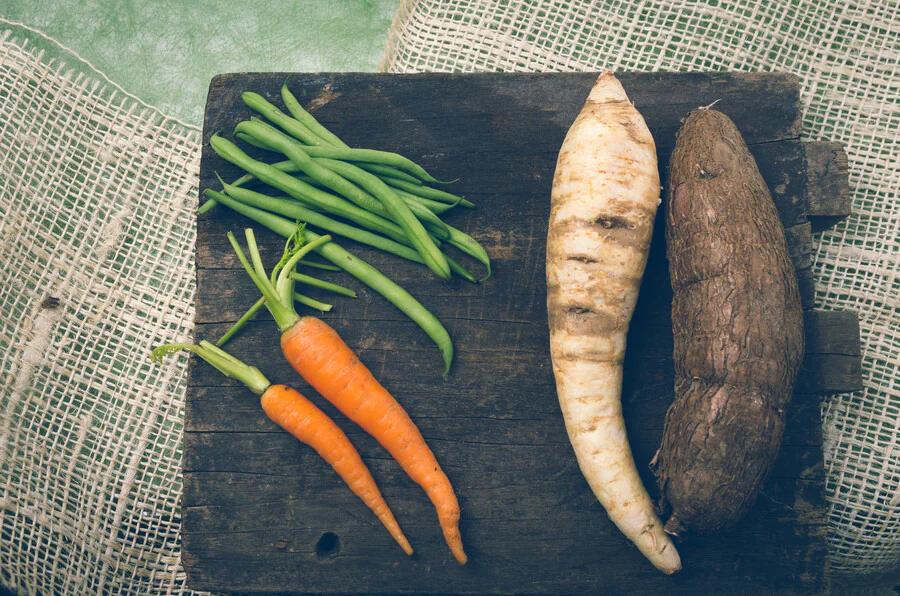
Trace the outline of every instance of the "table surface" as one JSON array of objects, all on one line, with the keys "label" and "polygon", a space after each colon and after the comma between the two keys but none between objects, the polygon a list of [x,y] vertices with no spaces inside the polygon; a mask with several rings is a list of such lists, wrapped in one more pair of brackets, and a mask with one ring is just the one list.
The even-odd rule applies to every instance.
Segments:
[{"label": "table surface", "polygon": [[313,0],[240,2],[163,0],[144,2],[127,0],[0,0],[0,15],[38,29],[77,52],[124,89],[171,116],[201,126],[208,82],[214,75],[225,72],[254,71],[374,71],[383,54],[388,29],[398,4],[397,0]]},{"label": "table surface", "polygon": [[[184,563],[192,589],[372,593],[570,593],[628,589],[636,593],[734,591],[748,585],[781,592],[820,593],[827,589],[822,455],[817,392],[859,387],[858,328],[853,314],[807,313],[807,356],[789,416],[788,431],[778,466],[757,505],[736,533],[687,542],[681,549],[686,571],[671,579],[655,571],[609,522],[578,470],[560,418],[547,349],[543,251],[552,174],[561,139],[583,103],[595,74],[295,75],[290,85],[302,103],[316,105],[315,115],[348,143],[403,151],[440,177],[462,177],[453,187],[479,206],[447,217],[484,244],[494,261],[494,276],[484,284],[444,283],[422,274],[421,267],[347,243],[348,247],[406,287],[447,325],[458,350],[452,376],[442,382],[440,357],[418,328],[387,303],[344,275],[333,278],[358,290],[361,299],[337,301],[325,317],[410,412],[458,490],[470,563],[463,569],[450,559],[427,499],[369,437],[350,424],[297,378],[277,352],[277,331],[267,316],[251,323],[229,346],[235,355],[259,366],[269,378],[297,385],[337,420],[356,444],[418,552],[416,558],[405,557],[356,498],[310,450],[271,425],[249,393],[201,363],[192,366],[186,408],[183,517]],[[847,185],[821,183],[846,179],[846,169],[826,167],[814,157],[844,155],[830,143],[800,143],[797,79],[777,74],[621,74],[621,79],[655,135],[662,165],[666,163],[680,119],[691,109],[721,97],[720,108],[737,120],[779,205],[807,308],[812,306],[809,243],[812,215],[835,214],[844,192],[827,193]],[[631,331],[623,399],[635,456],[643,472],[658,445],[665,411],[672,398],[670,292],[662,237],[655,238]],[[225,210],[216,210],[198,220],[197,339],[217,337],[254,301],[252,285],[235,260],[224,234],[248,223]],[[239,94],[250,88],[275,100],[286,73],[225,75],[212,80],[204,132],[229,131],[250,115]],[[200,187],[217,186],[214,171],[231,180],[240,174],[204,146]],[[262,232],[258,236],[267,263],[284,242]],[[320,553],[317,541],[329,534],[339,537],[340,549]]]}]

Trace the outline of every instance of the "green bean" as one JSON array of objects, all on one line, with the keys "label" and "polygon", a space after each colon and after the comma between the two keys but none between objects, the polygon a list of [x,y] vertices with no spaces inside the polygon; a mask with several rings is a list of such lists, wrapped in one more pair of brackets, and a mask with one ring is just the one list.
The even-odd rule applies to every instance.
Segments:
[{"label": "green bean", "polygon": [[421,167],[407,158],[395,153],[370,149],[354,148],[346,149],[328,146],[309,147],[309,156],[314,157],[321,157],[342,160],[340,161],[371,163],[394,167],[398,170],[405,172],[425,182],[441,184],[447,183],[434,178]]},{"label": "green bean", "polygon": [[304,182],[312,186],[314,186],[323,190],[328,191],[328,189],[320,184],[319,182],[308,176],[304,174],[300,173],[298,174],[294,174],[295,177]]},{"label": "green bean", "polygon": [[324,157],[346,161],[372,163],[390,166],[407,173],[422,181],[441,184],[446,183],[432,177],[427,171],[411,160],[396,153],[369,149],[346,148],[327,144],[299,121],[285,114],[258,94],[246,91],[242,96],[246,104],[280,127],[291,136],[309,146],[308,154],[312,157]]},{"label": "green bean", "polygon": [[[348,145],[324,126],[302,107],[300,103],[290,91],[285,83],[281,90],[281,95],[286,107],[293,117],[306,127],[312,134],[316,135],[326,144],[345,149],[351,149]],[[416,185],[421,185],[422,181],[416,177],[390,167],[377,164],[366,164],[355,162],[357,166],[382,178],[386,177],[397,178]],[[431,182],[444,183],[435,180]]]},{"label": "green bean", "polygon": [[261,142],[248,135],[242,133],[238,133],[234,135],[234,136],[246,143],[256,148],[271,152],[274,152],[275,150]]},{"label": "green bean", "polygon": [[[410,253],[418,255],[417,251],[411,248],[398,253],[394,245],[399,243],[408,247],[412,247],[410,240],[405,236],[394,241],[329,218],[321,214],[321,210],[307,203],[299,204],[296,200],[286,197],[278,198],[247,190],[247,194],[240,194],[244,189],[234,184],[228,184],[220,180],[226,192],[239,201],[294,219],[301,219],[321,228],[375,247],[417,263],[425,263],[419,256],[411,257]],[[312,186],[317,186],[318,182],[302,174],[295,178]],[[472,281],[476,280],[466,271],[459,276]],[[460,268],[449,262],[451,271],[458,273]],[[450,238],[450,232],[440,229],[444,238]],[[307,214],[312,211],[322,215],[312,218]],[[438,245],[441,241],[438,237],[431,238]],[[214,201],[210,199],[204,206]],[[355,238],[351,233],[358,235]],[[371,243],[374,238],[376,243]]]},{"label": "green bean", "polygon": [[[434,221],[428,216],[418,216],[421,212],[420,208],[423,207],[434,214],[439,215],[451,209],[455,206],[420,197],[399,189],[394,189],[394,192],[408,205],[423,223]],[[306,183],[324,190],[327,190],[316,181],[305,174],[294,174],[295,177]],[[441,231],[446,230],[446,224],[438,219]],[[446,240],[450,235],[446,232],[440,235]],[[237,180],[233,185],[239,182],[243,184],[243,178]],[[316,158],[316,160],[324,163],[324,158]]]},{"label": "green bean", "polygon": [[447,242],[480,262],[485,266],[487,271],[485,276],[479,281],[485,281],[491,276],[491,265],[489,256],[483,246],[467,234],[451,226],[448,226],[450,237]]},{"label": "green bean", "polygon": [[[452,273],[444,256],[428,235],[423,225],[411,211],[409,207],[379,179],[371,174],[360,171],[357,180],[367,185],[366,190],[371,191],[391,214],[422,257],[427,265],[435,274],[444,279],[449,279]],[[305,173],[339,194],[356,202],[359,195],[364,194],[359,187],[334,171],[314,161],[297,143],[253,122],[242,122],[237,128],[283,153]],[[297,183],[312,189],[312,187],[295,179]],[[272,169],[279,174],[285,176],[282,172]],[[357,170],[355,166],[348,166]]]},{"label": "green bean", "polygon": [[[293,163],[288,160],[271,164],[270,166],[283,172],[290,173],[300,171]],[[247,173],[231,183],[231,186],[237,187],[241,187],[253,181],[258,180],[253,174]],[[198,208],[197,214],[203,214],[209,211],[217,205],[217,201],[211,198]],[[253,138],[248,135],[236,135],[243,140],[242,136],[247,136],[247,138]]]},{"label": "green bean", "polygon": [[277,127],[273,126],[267,122],[263,119],[256,116],[251,116],[250,119],[251,122],[254,122],[269,129],[273,131],[281,132]]},{"label": "green bean", "polygon": [[[327,144],[337,147],[349,149],[350,147],[320,123],[310,114],[301,105],[290,91],[285,81],[281,91],[282,98],[289,112],[310,131],[321,139]],[[361,168],[382,178],[386,177],[400,179],[415,185],[422,185],[422,181],[414,176],[388,166],[377,164],[368,164],[361,162],[351,162]]]},{"label": "green bean", "polygon": [[[389,166],[376,163],[356,162],[349,162],[364,170],[374,174],[382,178],[390,178],[400,180],[418,186],[423,184],[421,180],[405,172]],[[256,139],[244,133],[237,133],[236,136],[255,147],[270,151],[276,151],[276,150]],[[264,126],[273,131],[283,134],[281,131],[259,118],[252,116],[250,121]],[[340,146],[349,149],[345,144]]]},{"label": "green bean", "polygon": [[[204,194],[209,198],[220,202],[279,234],[289,235],[291,229],[296,229],[296,224],[291,222],[299,219],[317,227],[351,239],[417,263],[422,264],[421,256],[414,249],[391,240],[334,220],[324,221],[321,216],[312,218],[305,207],[291,200],[272,197],[244,189],[238,189],[231,185],[225,185],[226,189],[233,197],[206,188]],[[456,261],[445,254],[452,273],[472,283],[477,283],[476,278]],[[322,264],[306,261],[300,261],[303,265],[329,270],[335,270]],[[291,219],[289,221],[273,214],[278,214]]]},{"label": "green bean", "polygon": [[219,203],[213,199],[208,199],[198,208],[197,213],[198,215],[203,214],[209,211],[213,208]]},{"label": "green bean", "polygon": [[423,183],[417,178],[407,173],[388,166],[373,163],[357,162],[347,162],[353,164],[362,169],[376,175],[380,178],[389,178],[401,180],[420,187]]},{"label": "green bean", "polygon": [[303,108],[288,88],[286,83],[282,85],[281,96],[285,104],[292,116],[302,124],[310,131],[326,143],[337,147],[348,148],[348,146],[339,138],[322,125],[308,112]]},{"label": "green bean", "polygon": [[312,287],[316,287],[322,289],[341,295],[350,297],[357,298],[357,294],[353,290],[340,285],[321,280],[295,271],[291,273],[291,277],[296,281]]},{"label": "green bean", "polygon": [[305,206],[290,200],[274,197],[226,184],[224,189],[228,195],[242,203],[295,220],[300,220],[316,227],[357,241],[412,261],[422,263],[419,253],[413,249],[403,244],[365,230],[360,229],[309,210]]},{"label": "green bean", "polygon": [[[335,160],[317,157],[314,161],[325,166],[344,178],[358,185],[370,194],[380,198],[379,193],[390,193],[396,196],[396,193],[375,175],[362,171],[352,164]],[[418,202],[407,203],[408,208],[423,224],[428,223],[440,230],[446,230],[446,225],[432,212]]]},{"label": "green bean", "polygon": [[402,242],[406,237],[404,230],[395,223],[373,214],[344,199],[319,190],[267,164],[254,160],[232,143],[217,135],[212,136],[210,143],[215,152],[228,161],[251,173],[265,183],[285,192],[296,199],[348,219],[362,226]]},{"label": "green bean", "polygon": [[330,311],[333,307],[333,305],[322,302],[296,292],[294,292],[293,297],[295,301],[314,309],[324,312]]},{"label": "green bean", "polygon": [[[222,182],[225,192],[236,200],[248,205],[278,214],[293,220],[299,220],[328,231],[351,239],[417,263],[423,264],[423,260],[417,251],[411,248],[407,238],[400,243],[332,219],[325,215],[313,212],[306,206],[288,198],[273,197]],[[457,262],[445,255],[452,272],[472,283],[476,282],[475,278]],[[210,190],[206,195],[214,198],[221,195]]]},{"label": "green bean", "polygon": [[302,141],[308,145],[324,145],[324,142],[299,121],[285,114],[275,106],[269,102],[259,94],[251,92],[243,92],[242,99],[247,106],[263,115],[267,119],[276,124],[287,132],[292,136]]},{"label": "green bean", "polygon": [[[356,162],[349,162],[364,170],[374,174],[382,178],[388,178],[397,179],[418,186],[423,185],[422,181],[412,175],[393,167],[376,163]],[[239,132],[237,136],[252,145],[258,148],[270,151],[276,151],[276,150],[249,136]],[[282,134],[280,130],[261,119],[255,116],[251,116],[250,121],[262,125],[275,132]],[[351,147],[342,143],[339,145],[333,145],[348,149]],[[322,140],[329,144],[326,139],[322,138]],[[327,129],[322,128],[327,132]]]},{"label": "green bean", "polygon": [[[277,162],[269,165],[274,168],[286,173],[296,173],[301,171],[292,161],[286,160],[288,161]],[[247,173],[230,184],[239,187],[256,179],[255,175]]]},{"label": "green bean", "polygon": [[[360,168],[375,174],[383,178],[392,178],[402,180],[418,186],[422,185],[421,181],[410,176],[409,180],[393,174],[405,175],[405,173],[398,170],[394,170],[389,174],[383,172],[392,168],[362,162],[350,162]],[[288,173],[295,173],[300,171],[299,167],[289,160],[270,164],[274,167]],[[233,183],[235,185],[240,186],[256,178],[249,173]],[[244,137],[253,138],[241,132],[238,136],[243,139]],[[266,147],[267,151],[272,149]]]},{"label": "green bean", "polygon": [[471,208],[476,207],[473,203],[458,196],[447,192],[425,186],[417,186],[395,179],[389,179],[384,182],[392,187],[401,189],[421,197],[430,199],[445,203],[456,204]]},{"label": "green bean", "polygon": [[[448,373],[453,357],[453,345],[448,333],[439,320],[411,295],[376,269],[333,242],[329,242],[315,249],[318,254],[339,267],[382,295],[420,326],[435,343],[441,351],[445,365],[445,377]],[[226,195],[206,189],[205,193],[220,200],[222,204],[246,216],[276,233],[288,238],[296,232],[296,224],[286,219],[239,202]],[[316,240],[320,236],[308,229],[304,231],[308,241]]]},{"label": "green bean", "polygon": [[447,204],[422,197],[397,188],[394,188],[395,193],[408,203],[411,202],[415,202],[425,207],[437,215],[439,215],[448,211],[459,204],[458,202],[454,204]]},{"label": "green bean", "polygon": [[[439,213],[443,213],[454,206],[415,196],[395,188],[395,193],[408,205],[413,213],[431,233],[436,242],[449,239],[449,232],[445,223],[435,216]],[[363,208],[372,207],[371,212],[394,221],[383,205],[366,192],[368,198],[364,202],[356,203]],[[305,183],[328,192],[328,189],[312,178],[302,173],[293,175]],[[346,165],[341,162],[317,158],[313,160],[322,163],[331,162]],[[242,182],[242,178],[235,182]]]},{"label": "green bean", "polygon": [[[335,178],[320,170],[317,170],[327,177],[316,180],[316,185],[337,192],[360,207],[376,215],[402,225],[384,204],[363,189],[343,179],[340,174]],[[241,138],[248,136],[260,145],[282,153],[291,152],[298,158],[303,159],[296,152],[297,148],[304,152],[308,148],[301,145],[294,139],[271,127],[260,127],[254,122],[245,122],[239,124],[235,130],[235,135]],[[446,240],[449,236],[444,223],[426,208],[418,205],[411,208],[421,222],[429,224],[428,229],[438,237]],[[350,170],[357,171],[352,166],[329,159],[326,163],[338,163]],[[314,158],[312,162],[321,165],[324,158]],[[303,172],[301,165],[291,161],[298,171]],[[333,188],[327,185],[328,180],[334,183]],[[304,177],[297,178],[307,183]]]},{"label": "green bean", "polygon": [[[278,162],[272,166],[291,174],[298,179],[307,184],[318,187],[327,192],[336,192],[363,209],[387,219],[392,219],[390,213],[376,198],[355,185],[330,175],[319,168],[314,168],[320,173],[320,180],[310,176],[303,168],[311,168],[304,156],[295,154],[295,158],[300,159],[304,167],[294,161]],[[302,145],[297,140],[267,124],[261,122],[255,118],[238,124],[233,134],[239,138],[251,140],[259,146],[286,155],[285,151],[300,150],[305,153],[310,147]],[[235,182],[239,185],[249,178],[245,176]],[[321,175],[325,176],[324,182],[331,182],[334,189],[323,183]],[[312,161],[318,164],[321,158],[316,158]]]},{"label": "green bean", "polygon": [[[448,376],[453,357],[453,347],[451,338],[440,321],[408,292],[385,276],[369,264],[360,259],[333,242],[329,242],[316,248],[316,252],[358,279],[383,296],[402,311],[422,328],[438,347],[442,354],[445,366],[444,377]],[[319,236],[312,231],[305,231],[309,241],[315,240]]]}]

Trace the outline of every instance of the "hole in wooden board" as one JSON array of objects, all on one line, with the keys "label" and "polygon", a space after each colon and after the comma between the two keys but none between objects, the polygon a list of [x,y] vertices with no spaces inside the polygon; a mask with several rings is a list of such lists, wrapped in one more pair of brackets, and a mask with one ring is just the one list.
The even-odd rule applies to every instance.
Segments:
[{"label": "hole in wooden board", "polygon": [[340,551],[340,541],[338,536],[331,532],[327,532],[319,538],[316,544],[316,555],[319,559],[335,557]]}]

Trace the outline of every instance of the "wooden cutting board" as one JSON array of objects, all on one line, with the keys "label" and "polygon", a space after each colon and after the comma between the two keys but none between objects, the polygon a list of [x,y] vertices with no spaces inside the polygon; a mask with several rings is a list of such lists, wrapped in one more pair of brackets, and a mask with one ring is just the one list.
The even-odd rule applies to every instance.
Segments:
[{"label": "wooden cutting board", "polygon": [[[441,357],[425,334],[387,301],[345,274],[325,274],[359,291],[359,300],[336,298],[334,310],[324,316],[411,414],[456,488],[462,510],[461,528],[470,563],[457,566],[445,545],[431,503],[382,448],[313,392],[281,358],[276,327],[266,315],[253,322],[228,347],[235,355],[258,366],[271,380],[295,385],[335,419],[359,449],[417,553],[407,558],[371,513],[316,454],[267,421],[253,395],[197,361],[190,368],[184,447],[183,560],[191,589],[339,593],[727,593],[745,592],[820,593],[829,590],[819,394],[860,389],[859,329],[854,313],[814,311],[810,253],[813,230],[831,225],[849,212],[845,155],[839,144],[801,141],[798,80],[783,74],[621,74],[621,81],[657,140],[662,175],[681,119],[693,108],[713,103],[732,118],[745,136],[773,193],[786,229],[807,312],[807,355],[790,411],[784,446],[774,472],[751,513],[732,533],[691,540],[679,546],[685,571],[670,578],[653,569],[610,522],[579,471],[559,412],[550,362],[545,306],[544,255],[551,183],[559,147],[595,79],[595,74],[478,74],[470,75],[302,74],[291,77],[292,91],[322,122],[351,145],[400,151],[442,179],[460,178],[451,188],[477,203],[477,209],[452,211],[447,220],[482,242],[493,259],[494,275],[484,284],[440,281],[419,265],[339,241],[405,287],[444,322],[455,342],[456,358],[450,379],[443,381]],[[665,412],[673,397],[671,299],[660,217],[628,343],[623,399],[631,443],[646,485],[657,493],[647,465],[659,443]],[[225,233],[248,226],[248,221],[221,207],[198,219],[197,254],[196,340],[218,338],[259,296],[229,248]],[[221,75],[211,81],[203,139],[220,130],[226,135],[251,114],[239,97],[250,89],[281,105],[278,93],[287,73]],[[200,186],[217,188],[214,171],[231,180],[239,173],[204,145]],[[268,265],[276,260],[284,241],[256,227]]]}]

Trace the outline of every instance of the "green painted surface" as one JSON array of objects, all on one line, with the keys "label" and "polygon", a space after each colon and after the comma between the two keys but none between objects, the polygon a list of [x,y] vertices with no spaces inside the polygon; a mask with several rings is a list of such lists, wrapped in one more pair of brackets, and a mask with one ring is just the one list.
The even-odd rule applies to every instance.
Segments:
[{"label": "green painted surface", "polygon": [[38,29],[73,49],[129,92],[166,113],[197,125],[201,124],[208,84],[213,75],[226,72],[251,71],[374,71],[382,56],[389,26],[399,0],[257,0],[237,2],[217,0],[0,0],[0,15]]}]

